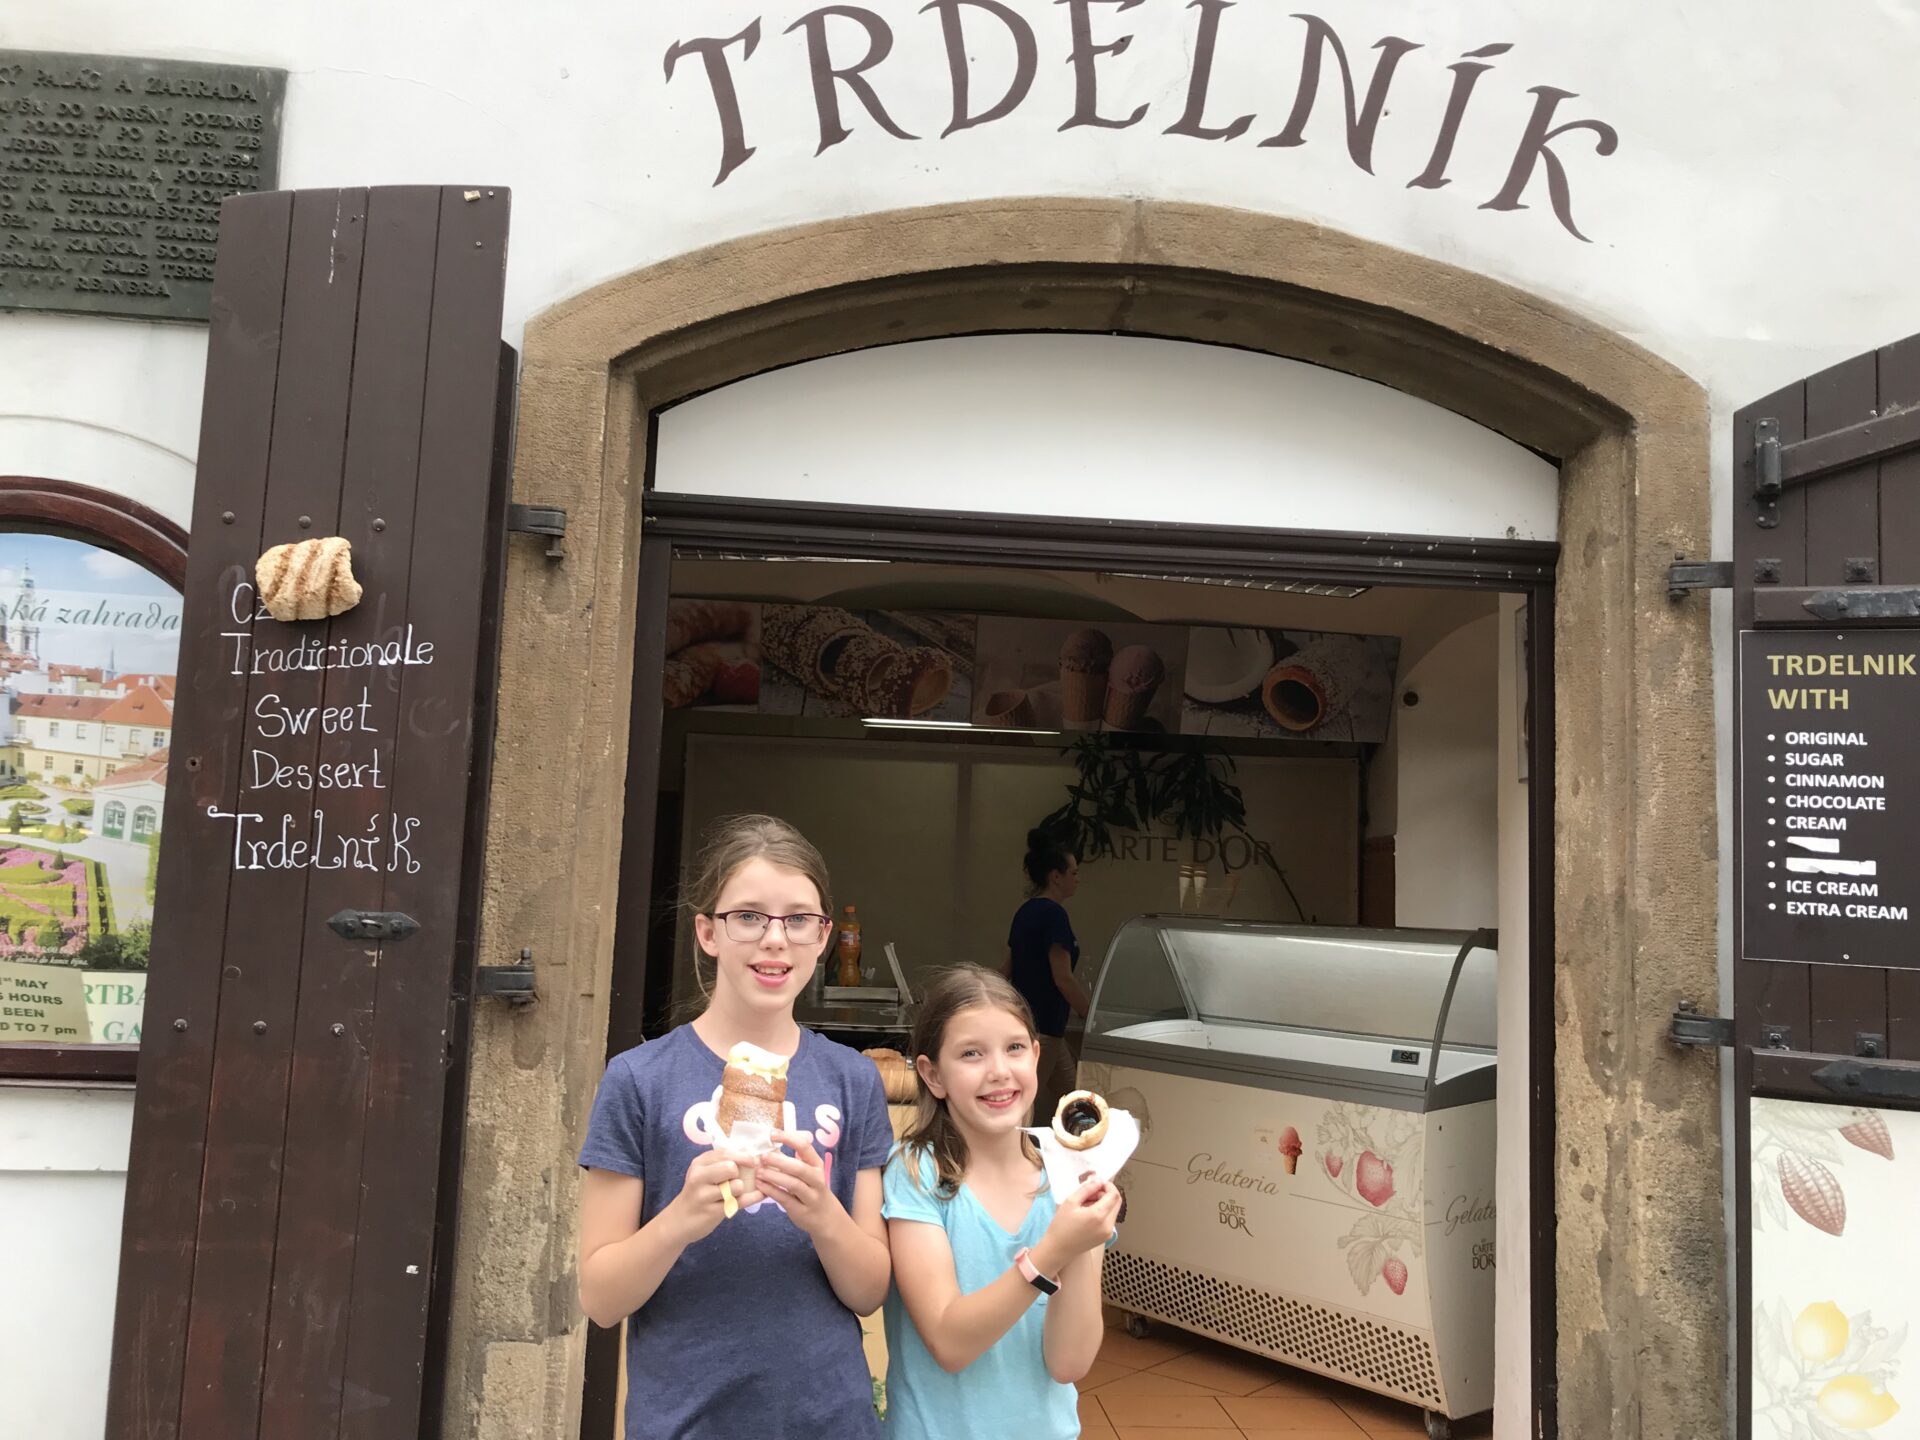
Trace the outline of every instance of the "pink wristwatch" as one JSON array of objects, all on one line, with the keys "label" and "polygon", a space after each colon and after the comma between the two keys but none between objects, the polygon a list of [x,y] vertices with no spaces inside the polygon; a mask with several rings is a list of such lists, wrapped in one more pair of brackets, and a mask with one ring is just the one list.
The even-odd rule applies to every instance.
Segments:
[{"label": "pink wristwatch", "polygon": [[1052,1295],[1059,1291],[1059,1282],[1040,1273],[1033,1261],[1029,1249],[1024,1247],[1014,1257],[1015,1264],[1021,1275],[1032,1285],[1043,1294]]}]

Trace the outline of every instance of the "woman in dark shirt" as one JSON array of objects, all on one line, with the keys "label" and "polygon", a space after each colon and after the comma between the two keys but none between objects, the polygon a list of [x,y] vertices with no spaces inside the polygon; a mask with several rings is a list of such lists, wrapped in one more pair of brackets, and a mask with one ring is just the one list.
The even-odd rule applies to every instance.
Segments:
[{"label": "woman in dark shirt", "polygon": [[1091,998],[1074,973],[1080,953],[1065,906],[1078,889],[1078,858],[1042,829],[1030,831],[1024,866],[1033,894],[1016,912],[1010,927],[1005,964],[1010,980],[1031,1007],[1041,1043],[1038,1091],[1033,1112],[1035,1123],[1048,1123],[1060,1097],[1074,1089],[1075,1063],[1065,1037],[1069,1014],[1087,1015]]}]

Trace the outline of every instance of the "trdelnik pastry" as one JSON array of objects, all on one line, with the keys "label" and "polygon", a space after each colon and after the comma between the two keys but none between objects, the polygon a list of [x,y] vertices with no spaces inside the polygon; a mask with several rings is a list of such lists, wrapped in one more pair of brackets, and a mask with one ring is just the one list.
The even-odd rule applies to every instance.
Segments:
[{"label": "trdelnik pastry", "polygon": [[1053,1136],[1067,1149],[1078,1151],[1091,1149],[1105,1139],[1109,1131],[1111,1120],[1110,1109],[1104,1097],[1089,1090],[1076,1090],[1061,1098],[1052,1121]]},{"label": "trdelnik pastry", "polygon": [[[745,1160],[773,1150],[773,1133],[783,1128],[789,1059],[743,1041],[734,1045],[727,1056],[714,1122],[717,1146]],[[730,1219],[739,1208],[731,1184],[722,1185],[723,1214]]]},{"label": "trdelnik pastry", "polygon": [[729,1050],[716,1113],[716,1126],[723,1135],[732,1138],[741,1122],[765,1126],[769,1133],[782,1127],[787,1088],[788,1058],[774,1054],[749,1043],[741,1042]]},{"label": "trdelnik pastry", "polygon": [[277,545],[262,553],[255,565],[256,592],[273,618],[284,623],[321,619],[341,615],[358,604],[364,591],[351,571],[351,543],[343,537],[333,536]]}]

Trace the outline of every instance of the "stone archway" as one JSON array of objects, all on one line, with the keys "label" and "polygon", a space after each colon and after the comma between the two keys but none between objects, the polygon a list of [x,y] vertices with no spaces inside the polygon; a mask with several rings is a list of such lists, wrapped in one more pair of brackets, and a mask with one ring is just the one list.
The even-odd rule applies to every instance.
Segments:
[{"label": "stone archway", "polygon": [[1676,1000],[1716,994],[1717,847],[1710,633],[1704,604],[1669,604],[1665,570],[1676,552],[1708,553],[1708,408],[1700,388],[1662,361],[1583,317],[1488,278],[1299,221],[1219,208],[1140,201],[1012,199],[864,215],[729,241],[608,282],[537,317],[526,333],[514,498],[569,510],[565,562],[516,549],[509,570],[482,947],[500,956],[541,935],[565,953],[535,953],[543,1004],[528,1011],[476,1013],[446,1398],[449,1434],[567,1436],[575,1429],[582,1330],[574,1292],[574,1155],[603,1060],[616,884],[624,771],[647,412],[709,387],[806,358],[893,341],[1002,330],[1087,330],[1232,344],[1343,369],[1438,403],[1561,460],[1563,481],[1555,643],[1557,1278],[1559,1404],[1563,1434],[1719,1434],[1726,1415],[1726,1243],[1721,1197],[1718,1079],[1711,1060],[1676,1055],[1663,1036]]}]

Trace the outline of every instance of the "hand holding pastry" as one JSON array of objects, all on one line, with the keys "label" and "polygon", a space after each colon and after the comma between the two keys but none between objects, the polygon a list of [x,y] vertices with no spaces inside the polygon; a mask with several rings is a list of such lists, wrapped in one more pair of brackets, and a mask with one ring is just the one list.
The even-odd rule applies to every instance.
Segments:
[{"label": "hand holding pastry", "polygon": [[704,1238],[735,1210],[756,1204],[765,1197],[741,1178],[740,1165],[723,1153],[707,1150],[698,1154],[690,1164],[680,1191],[662,1212],[662,1216],[672,1215],[687,1245]]},{"label": "hand holding pastry", "polygon": [[1121,1203],[1121,1195],[1118,1188],[1096,1177],[1078,1187],[1057,1209],[1042,1242],[1045,1249],[1061,1265],[1104,1244],[1113,1233]]},{"label": "hand holding pastry", "polygon": [[758,1160],[757,1183],[764,1194],[778,1202],[798,1228],[810,1233],[832,1212],[842,1208],[838,1199],[828,1187],[824,1165],[813,1144],[812,1137],[805,1131],[781,1131],[774,1134],[775,1142],[794,1150],[793,1156],[777,1151]]}]

